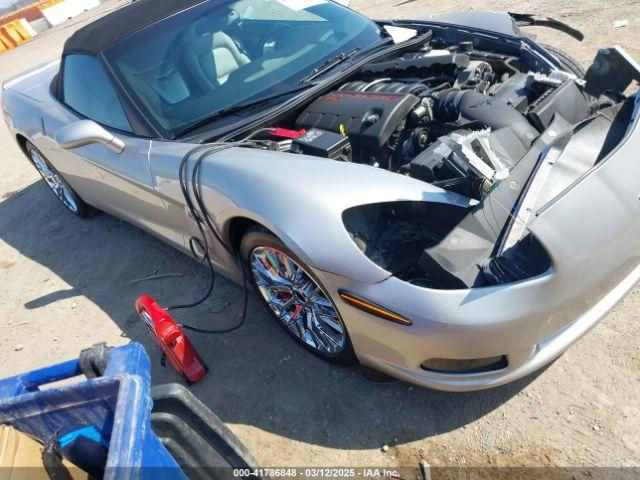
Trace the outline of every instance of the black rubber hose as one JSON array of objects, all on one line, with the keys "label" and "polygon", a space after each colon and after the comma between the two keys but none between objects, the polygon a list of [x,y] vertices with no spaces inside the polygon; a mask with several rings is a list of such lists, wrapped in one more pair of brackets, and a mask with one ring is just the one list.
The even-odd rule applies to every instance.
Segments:
[{"label": "black rubber hose", "polygon": [[498,102],[491,97],[472,90],[450,90],[440,95],[436,106],[437,116],[446,121],[455,121],[462,117],[468,120],[480,122],[493,130],[504,128],[510,128],[526,147],[530,146],[533,141],[539,136],[539,132],[529,123],[525,116],[509,105]]}]

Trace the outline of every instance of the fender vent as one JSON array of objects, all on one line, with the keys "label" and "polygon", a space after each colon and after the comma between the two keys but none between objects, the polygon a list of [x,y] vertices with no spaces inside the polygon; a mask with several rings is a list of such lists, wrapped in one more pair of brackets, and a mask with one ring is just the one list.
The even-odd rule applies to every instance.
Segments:
[{"label": "fender vent", "polygon": [[505,369],[508,365],[507,356],[501,356],[473,359],[452,359],[434,358],[426,360],[421,365],[421,369],[437,373],[458,374],[467,374],[489,372]]}]

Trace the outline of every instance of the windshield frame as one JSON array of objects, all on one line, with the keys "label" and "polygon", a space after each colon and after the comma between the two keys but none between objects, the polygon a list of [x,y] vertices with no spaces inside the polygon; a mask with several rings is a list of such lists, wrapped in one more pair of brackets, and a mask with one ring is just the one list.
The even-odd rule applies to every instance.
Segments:
[{"label": "windshield frame", "polygon": [[[293,75],[284,78],[276,84],[287,83],[291,88],[285,88],[278,91],[273,89],[274,84],[250,97],[235,99],[222,107],[211,111],[211,115],[201,116],[173,128],[168,128],[159,121],[162,116],[148,108],[140,99],[138,94],[133,87],[123,78],[114,63],[120,53],[126,49],[127,45],[137,37],[173,17],[195,9],[200,9],[214,2],[208,0],[153,23],[119,40],[100,54],[107,71],[113,78],[129,101],[134,104],[136,109],[153,130],[159,133],[162,138],[173,140],[181,137],[185,131],[196,130],[190,127],[202,122],[209,116],[213,124],[223,119],[226,115],[218,115],[219,111],[229,110],[239,104],[246,104],[258,102],[263,98],[281,95],[286,99],[288,90],[300,90],[295,88],[304,82],[309,73],[321,66],[329,59],[346,50],[360,48],[358,53],[344,62],[339,62],[327,72],[323,72],[319,77],[325,77],[333,71],[341,71],[358,57],[366,55],[370,51],[375,49],[388,40],[388,36],[385,30],[375,22],[361,14],[330,0],[324,2],[330,3],[337,8],[342,9],[350,15],[357,15],[367,24],[365,28],[349,41],[301,69]],[[251,107],[250,110],[270,108],[275,100],[266,102],[262,105]],[[238,121],[243,121],[239,111],[234,111],[228,115],[238,116]],[[373,34],[377,37],[375,42],[365,41],[370,40]],[[227,0],[223,4],[234,3],[234,0]],[[273,23],[279,23],[277,19]]]}]

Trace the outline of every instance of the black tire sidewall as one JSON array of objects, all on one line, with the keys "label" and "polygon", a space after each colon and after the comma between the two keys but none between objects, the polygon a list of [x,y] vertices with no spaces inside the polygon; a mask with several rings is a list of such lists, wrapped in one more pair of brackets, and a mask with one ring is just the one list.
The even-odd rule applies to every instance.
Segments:
[{"label": "black tire sidewall", "polygon": [[[34,151],[38,154],[52,171],[57,174],[71,194],[77,206],[77,211],[74,211],[68,208],[60,198],[54,193],[54,197],[64,206],[67,211],[81,218],[89,218],[93,212],[92,208],[82,200],[82,199],[66,181],[61,173],[57,170],[40,150],[34,146],[31,142],[27,141],[25,146],[28,158],[42,177],[42,172],[36,167],[31,156],[31,152]],[[47,183],[47,188],[50,188]]]},{"label": "black tire sidewall", "polygon": [[585,71],[580,62],[567,52],[562,49],[543,43],[539,44],[559,61],[566,70],[575,75],[580,79],[585,79]]},{"label": "black tire sidewall", "polygon": [[[271,233],[260,228],[253,228],[246,233],[241,241],[240,254],[250,282],[257,294],[261,303],[281,327],[304,348],[320,358],[331,363],[342,365],[353,365],[357,363],[357,359],[350,338],[346,324],[343,319],[346,339],[345,348],[339,354],[333,355],[325,354],[309,346],[294,334],[276,315],[270,307],[258,289],[252,272],[250,266],[250,256],[255,248],[262,247],[270,247],[278,250],[284,253],[298,263],[312,279],[323,291],[328,299],[333,302],[322,282],[314,275],[312,270],[302,261],[281,241]],[[334,303],[334,308],[338,310]]]}]

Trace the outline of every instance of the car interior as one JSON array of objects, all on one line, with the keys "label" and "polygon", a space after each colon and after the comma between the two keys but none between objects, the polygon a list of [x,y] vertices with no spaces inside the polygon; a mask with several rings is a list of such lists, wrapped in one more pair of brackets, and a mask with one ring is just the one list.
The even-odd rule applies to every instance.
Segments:
[{"label": "car interior", "polygon": [[248,100],[258,94],[265,95],[282,91],[282,81],[308,69],[310,61],[321,59],[358,34],[346,29],[338,31],[336,25],[320,17],[306,12],[309,20],[269,20],[245,18],[235,9],[227,7],[222,13],[217,9],[185,25],[177,31],[171,30],[153,33],[153,55],[149,55],[149,44],[142,42],[116,58],[113,66],[140,101],[167,130],[176,129],[229,105],[229,99],[234,104]]}]

